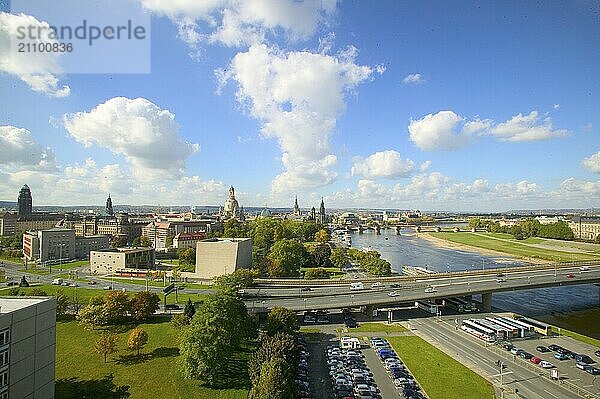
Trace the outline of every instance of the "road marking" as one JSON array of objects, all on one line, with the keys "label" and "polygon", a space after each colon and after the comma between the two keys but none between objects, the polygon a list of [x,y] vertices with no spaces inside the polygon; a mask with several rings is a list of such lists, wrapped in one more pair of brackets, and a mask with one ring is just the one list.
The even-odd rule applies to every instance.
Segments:
[{"label": "road marking", "polygon": [[559,397],[555,395],[549,391],[545,389],[544,388],[544,392],[545,392],[553,397],[558,399]]}]

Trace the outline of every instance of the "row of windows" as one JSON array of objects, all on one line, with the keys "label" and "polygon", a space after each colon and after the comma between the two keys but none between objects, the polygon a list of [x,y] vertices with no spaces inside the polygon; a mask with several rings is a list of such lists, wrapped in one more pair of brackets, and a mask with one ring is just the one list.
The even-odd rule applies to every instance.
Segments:
[{"label": "row of windows", "polygon": [[4,350],[0,352],[0,368],[5,366],[9,364],[9,349],[4,349]]},{"label": "row of windows", "polygon": [[8,386],[9,378],[9,372],[10,371],[6,370],[0,373],[0,388],[4,388],[4,387]]},{"label": "row of windows", "polygon": [[10,341],[10,331],[9,329],[5,329],[1,331],[0,332],[0,346],[3,346],[9,343]]}]

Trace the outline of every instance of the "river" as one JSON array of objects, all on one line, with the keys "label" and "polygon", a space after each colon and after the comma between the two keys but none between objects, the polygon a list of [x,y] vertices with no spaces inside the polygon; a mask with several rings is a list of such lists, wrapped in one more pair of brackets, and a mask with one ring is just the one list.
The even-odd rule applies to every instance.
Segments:
[{"label": "river", "polygon": [[[484,255],[474,252],[439,247],[426,240],[415,235],[414,230],[403,230],[400,235],[396,235],[394,230],[382,230],[381,235],[377,235],[371,229],[363,234],[352,233],[352,246],[359,249],[370,248],[381,253],[382,257],[391,263],[393,271],[400,273],[402,265],[425,267],[440,272],[480,269],[491,267],[504,267],[520,265],[525,262],[514,258]],[[599,288],[593,285],[547,288],[493,294],[493,306],[498,308],[531,316],[535,316],[566,312],[597,307],[599,303]]]}]

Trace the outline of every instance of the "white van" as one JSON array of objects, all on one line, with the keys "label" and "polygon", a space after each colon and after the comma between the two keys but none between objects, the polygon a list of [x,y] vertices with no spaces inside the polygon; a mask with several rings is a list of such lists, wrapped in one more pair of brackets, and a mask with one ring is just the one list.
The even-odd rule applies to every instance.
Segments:
[{"label": "white van", "polygon": [[351,283],[350,286],[350,290],[363,290],[365,288],[363,283],[361,282],[357,282],[355,283]]},{"label": "white van", "polygon": [[51,284],[54,285],[62,285],[64,281],[60,278],[55,278],[57,279],[53,279]]}]

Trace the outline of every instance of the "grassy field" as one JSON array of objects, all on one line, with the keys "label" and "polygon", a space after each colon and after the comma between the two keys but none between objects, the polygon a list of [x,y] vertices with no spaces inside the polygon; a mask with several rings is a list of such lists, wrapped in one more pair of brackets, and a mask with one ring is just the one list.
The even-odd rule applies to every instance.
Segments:
[{"label": "grassy field", "polygon": [[[500,234],[494,234],[488,235],[463,232],[455,233],[448,233],[442,232],[440,233],[429,233],[431,236],[453,242],[466,245],[502,252],[514,256],[525,258],[543,259],[544,260],[565,262],[585,260],[599,260],[599,256],[592,254],[579,253],[546,249],[529,246],[511,238],[497,237],[503,240],[492,238]],[[534,240],[540,240],[537,238],[531,238]]]},{"label": "grassy field", "polygon": [[26,269],[20,269],[17,271],[22,272],[23,272],[40,275],[45,275],[50,274],[48,270],[40,268],[30,268]]},{"label": "grassy field", "polygon": [[422,339],[415,336],[408,336],[404,337],[388,337],[388,340],[424,390],[430,399],[491,399],[495,398],[494,390],[491,384],[483,378]]},{"label": "grassy field", "polygon": [[[20,288],[19,292],[27,294],[33,289],[36,288],[41,289],[50,295],[54,295],[58,290],[62,290],[66,294],[74,301],[77,297],[77,302],[81,304],[87,303],[91,297],[107,294],[108,290],[94,289],[82,287],[74,287],[51,285],[48,284],[44,285],[36,285],[26,288]],[[195,302],[202,301],[206,295],[198,294],[183,294],[179,293],[177,297],[177,302],[174,294],[167,296],[167,303],[170,304],[176,303],[183,305],[190,299]],[[6,295],[11,286],[6,288],[0,289],[0,295]],[[163,298],[162,294],[159,294],[162,304]],[[130,291],[129,295],[134,295]]]},{"label": "grassy field", "polygon": [[[126,350],[126,342],[129,331],[133,326],[124,327],[119,332],[118,353],[112,355],[106,364],[101,355],[94,352],[92,348],[99,335],[99,331],[84,330],[76,321],[57,322],[56,395],[57,399],[72,399],[93,396],[85,396],[85,389],[90,386],[99,387],[101,391],[96,397],[109,398],[120,389],[128,393],[132,399],[178,398],[204,399],[208,398],[225,399],[247,398],[249,386],[246,363],[252,351],[248,348],[239,352],[229,365],[230,373],[223,378],[218,389],[207,388],[194,381],[184,379],[177,368],[178,352],[176,333],[166,318],[156,318],[154,322],[140,325],[148,334],[149,339],[139,358]],[[113,375],[112,381],[105,377]]]},{"label": "grassy field", "polygon": [[9,261],[15,263],[24,263],[22,259],[21,258],[13,257],[6,255],[0,255],[0,260],[4,260]]},{"label": "grassy field", "polygon": [[[195,289],[209,289],[213,287],[211,285],[195,283],[178,283],[177,282],[178,286],[182,286],[186,288]],[[146,280],[139,279],[121,278],[113,278],[113,280],[121,282],[126,283],[146,286]],[[163,287],[166,285],[161,281],[148,281],[148,286],[159,287]],[[107,281],[110,281],[110,279],[103,279]],[[166,283],[167,286],[171,283]]]},{"label": "grassy field", "polygon": [[356,328],[351,328],[347,330],[352,333],[357,332],[380,332],[385,333],[404,332],[408,331],[406,328],[398,324],[389,325],[384,323],[362,323]]}]

